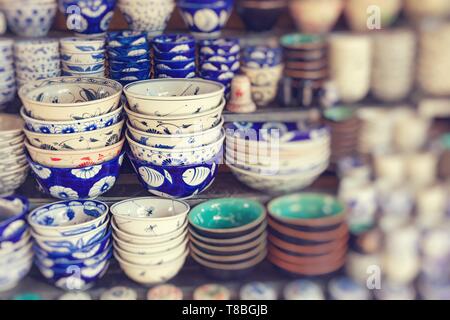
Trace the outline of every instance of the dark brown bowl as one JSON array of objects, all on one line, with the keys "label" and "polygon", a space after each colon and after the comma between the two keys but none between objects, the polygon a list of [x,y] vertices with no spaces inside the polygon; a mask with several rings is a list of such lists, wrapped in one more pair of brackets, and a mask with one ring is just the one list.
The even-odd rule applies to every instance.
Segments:
[{"label": "dark brown bowl", "polygon": [[193,253],[205,261],[213,263],[234,264],[244,262],[249,260],[255,257],[260,253],[265,250],[267,245],[267,241],[265,241],[248,251],[244,253],[232,255],[215,255],[209,254],[203,251],[191,243],[189,245],[192,253]]},{"label": "dark brown bowl", "polygon": [[338,250],[333,251],[329,253],[323,255],[311,256],[301,256],[291,255],[279,249],[273,245],[269,245],[268,250],[269,254],[282,261],[300,266],[317,265],[321,265],[331,263],[334,261],[343,259],[346,255],[347,251],[347,247],[345,246]]},{"label": "dark brown bowl", "polygon": [[328,274],[336,271],[340,269],[345,263],[345,257],[338,260],[334,261],[324,264],[313,264],[306,266],[300,266],[280,260],[273,256],[269,254],[267,259],[277,267],[293,275],[308,276],[319,276]]},{"label": "dark brown bowl", "polygon": [[271,234],[269,234],[268,238],[269,242],[279,248],[282,248],[283,250],[287,250],[295,254],[307,254],[318,255],[325,254],[329,253],[334,250],[338,250],[343,247],[347,245],[349,237],[348,235],[342,238],[335,241],[329,242],[323,244],[313,245],[299,245],[287,242],[278,238]]}]

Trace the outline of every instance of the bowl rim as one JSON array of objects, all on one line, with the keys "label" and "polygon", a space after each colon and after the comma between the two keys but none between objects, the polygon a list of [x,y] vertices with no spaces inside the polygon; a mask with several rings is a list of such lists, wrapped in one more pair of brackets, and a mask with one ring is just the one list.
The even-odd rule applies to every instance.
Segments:
[{"label": "bowl rim", "polygon": [[192,259],[202,266],[207,268],[219,270],[230,271],[234,271],[243,270],[254,267],[260,263],[266,258],[267,254],[267,248],[261,252],[257,256],[247,261],[241,263],[233,264],[228,264],[214,263],[205,261],[200,257],[195,254],[196,253],[191,252]]},{"label": "bowl rim", "polygon": [[[143,247],[147,247],[147,249],[151,247],[152,249],[155,248],[159,247],[163,248],[167,247],[167,243],[172,242],[177,243],[175,244],[179,245],[185,241],[185,240],[182,239],[188,239],[188,233],[187,229],[181,233],[177,236],[173,238],[163,242],[159,242],[152,244],[145,244],[147,245],[139,244],[134,244],[121,239],[120,238],[120,237],[113,232],[112,236],[114,241],[118,243],[119,245],[124,244],[128,247],[132,247],[134,249],[140,249]],[[133,253],[121,247],[120,249],[125,252],[128,253],[132,254]],[[175,248],[176,246],[172,247],[170,247],[166,250],[164,251],[170,250]],[[114,229],[113,227],[114,231],[117,231]],[[181,242],[179,241],[184,240]]]},{"label": "bowl rim", "polygon": [[[225,86],[223,84],[213,81],[198,78],[186,79],[175,79],[151,79],[143,80],[131,83],[126,85],[123,89],[123,91],[126,96],[130,96],[136,99],[159,101],[178,101],[197,100],[209,98],[214,96],[219,95],[223,96],[225,90]],[[216,86],[217,90],[210,92],[202,94],[191,96],[162,97],[160,96],[151,96],[136,94],[129,91],[134,86],[143,84],[162,83],[164,82],[183,82],[189,84],[200,84],[202,83],[211,85]]]},{"label": "bowl rim", "polygon": [[[143,197],[131,198],[114,203],[110,208],[110,213],[111,211],[112,216],[127,219],[134,221],[150,221],[161,222],[168,221],[179,218],[188,214],[191,208],[189,204],[183,200],[175,199],[163,198],[152,196],[147,196]],[[149,217],[135,217],[120,215],[115,209],[120,205],[138,200],[147,200],[170,201],[172,204],[176,202],[184,206],[184,210],[174,215],[166,217],[153,218]]]},{"label": "bowl rim", "polygon": [[169,265],[173,265],[182,261],[184,265],[184,260],[186,259],[189,254],[189,250],[187,247],[186,249],[180,256],[173,260],[158,265],[154,265],[136,264],[125,261],[114,252],[113,254],[116,259],[121,266],[123,265],[127,267],[127,268],[136,269],[140,269],[144,268],[147,270],[154,270],[161,269],[165,270]]},{"label": "bowl rim", "polygon": [[[117,81],[110,79],[98,77],[91,77],[85,76],[79,75],[81,76],[69,76],[55,77],[47,79],[41,80],[36,80],[29,82],[24,85],[19,89],[18,94],[21,100],[28,102],[36,106],[43,106],[56,108],[73,107],[84,107],[102,103],[111,100],[113,100],[120,97],[123,91],[123,86]],[[56,82],[51,85],[48,85],[42,88],[48,88],[56,84],[61,84],[60,80],[74,80],[76,79],[81,80],[81,84],[85,84],[91,81],[104,82],[109,82],[115,86],[109,87],[117,92],[113,93],[107,97],[90,101],[81,102],[73,103],[47,103],[36,101],[27,97],[26,91],[28,90],[31,91],[38,88],[34,88],[37,84],[51,81]],[[120,90],[116,89],[117,86]],[[98,73],[97,71],[92,73]]]},{"label": "bowl rim", "polygon": [[[199,204],[191,209],[188,216],[189,225],[195,228],[206,232],[219,234],[240,232],[245,231],[254,227],[260,224],[265,220],[267,215],[266,208],[258,201],[247,198],[242,198],[230,197],[228,198],[222,198],[212,199],[205,202]],[[217,201],[226,201],[224,202],[236,201],[248,203],[251,203],[256,206],[257,209],[259,209],[258,216],[256,219],[246,224],[231,228],[215,229],[207,228],[199,226],[193,222],[193,217],[197,210],[199,210],[204,207],[213,205],[219,202]]]},{"label": "bowl rim", "polygon": [[[36,229],[52,230],[57,231],[63,231],[83,227],[97,222],[101,220],[108,215],[109,211],[109,206],[104,202],[96,200],[64,200],[61,201],[50,203],[36,208],[29,213],[27,217],[27,221],[29,225]],[[71,203],[72,202],[81,202],[85,208],[84,203],[89,202],[93,202],[105,206],[105,211],[101,212],[100,216],[94,219],[79,224],[64,226],[47,226],[39,224],[32,220],[33,216],[40,210],[54,205]],[[107,222],[108,218],[103,221]]]},{"label": "bowl rim", "polygon": [[191,243],[189,244],[190,252],[196,254],[200,258],[221,263],[233,262],[244,260],[255,257],[267,247],[267,241],[263,241],[249,251],[241,254],[225,255],[224,256],[218,255],[208,254],[203,252],[199,249],[195,248]]},{"label": "bowl rim", "polygon": [[[124,255],[134,257],[149,257],[156,258],[163,255],[167,254],[168,252],[172,252],[179,248],[181,246],[185,246],[189,243],[189,238],[186,236],[183,241],[174,247],[170,247],[170,248],[164,251],[152,253],[138,254],[140,253],[133,253],[123,249],[114,242],[113,243],[114,250],[118,251],[122,258],[122,259],[126,260],[128,259],[125,259]],[[184,248],[183,253],[185,250]]]},{"label": "bowl rim", "polygon": [[301,266],[307,266],[313,264],[327,264],[331,261],[340,260],[347,254],[347,247],[343,247],[338,250],[334,250],[324,254],[310,256],[304,257],[291,255],[287,253],[283,252],[278,248],[272,244],[268,244],[268,250],[272,256],[278,260],[284,261],[284,262]]},{"label": "bowl rim", "polygon": [[0,200],[5,201],[10,201],[10,202],[14,201],[18,199],[22,202],[24,206],[23,210],[19,213],[12,216],[4,220],[0,220],[0,227],[2,228],[17,220],[18,220],[25,216],[29,210],[30,206],[30,204],[29,199],[23,196],[17,195],[12,195],[10,196],[6,196],[0,197]]},{"label": "bowl rim", "polygon": [[269,243],[274,245],[278,248],[280,247],[291,252],[301,254],[321,254],[324,252],[329,253],[337,248],[346,247],[348,244],[349,236],[344,237],[336,240],[336,241],[323,244],[313,245],[300,245],[287,242],[274,236],[269,233],[268,238]]}]

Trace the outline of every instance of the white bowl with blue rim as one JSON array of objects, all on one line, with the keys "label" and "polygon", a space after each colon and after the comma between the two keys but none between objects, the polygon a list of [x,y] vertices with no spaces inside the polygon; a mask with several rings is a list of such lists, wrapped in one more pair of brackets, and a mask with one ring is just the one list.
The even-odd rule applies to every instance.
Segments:
[{"label": "white bowl with blue rim", "polygon": [[199,194],[208,189],[213,183],[217,175],[218,170],[218,166],[222,158],[222,150],[215,157],[203,163],[198,163],[184,166],[178,165],[171,165],[167,166],[155,165],[145,161],[138,160],[130,153],[127,154],[132,163],[133,168],[142,186],[150,193],[157,196],[167,198],[187,199]]},{"label": "white bowl with blue rim", "polygon": [[181,227],[184,223],[191,207],[186,202],[179,200],[158,198],[156,197],[143,197],[125,200],[117,203],[111,206],[111,210],[116,226],[121,230],[130,234],[141,236],[154,236],[163,235],[174,231]]},{"label": "white bowl with blue rim", "polygon": [[102,78],[78,77],[61,77],[31,82],[21,87],[19,91],[19,96],[23,103],[27,115],[36,119],[43,118],[48,121],[54,120],[58,121],[77,120],[94,117],[105,114],[114,110],[120,106],[122,89],[121,84],[113,80]]},{"label": "white bowl with blue rim", "polygon": [[199,79],[154,79],[137,82],[124,87],[124,92],[127,98],[129,106],[132,111],[148,115],[167,116],[191,115],[196,114],[204,111],[211,110],[218,107],[222,101],[225,89],[223,85],[210,81]]},{"label": "white bowl with blue rim", "polygon": [[139,143],[151,147],[169,149],[194,148],[208,145],[219,139],[224,121],[223,120],[213,128],[203,131],[187,134],[178,134],[168,135],[153,133],[149,133],[133,128],[130,122],[127,126],[130,138]]},{"label": "white bowl with blue rim", "polygon": [[189,51],[195,48],[195,38],[190,35],[186,34],[166,34],[162,35],[152,38],[151,44],[154,50],[160,52],[184,52]]},{"label": "white bowl with blue rim", "polygon": [[193,148],[181,149],[173,149],[149,147],[141,144],[133,140],[128,133],[126,135],[129,145],[133,154],[137,159],[151,163],[151,164],[169,166],[188,165],[205,162],[215,157],[219,153],[222,148],[225,136],[223,131],[217,140],[208,145]]},{"label": "white bowl with blue rim", "polygon": [[53,168],[44,166],[29,160],[31,171],[39,186],[43,192],[54,198],[65,200],[94,199],[108,192],[115,184],[120,173],[120,169],[123,162],[124,152],[114,158],[99,165],[87,166],[79,169],[65,168]]},{"label": "white bowl with blue rim", "polygon": [[88,38],[70,37],[60,38],[60,47],[62,52],[79,53],[90,53],[100,51],[104,51],[105,47],[105,38]]},{"label": "white bowl with blue rim", "polygon": [[0,268],[0,292],[9,290],[17,286],[20,281],[29,273],[33,264],[33,255],[31,252],[29,255],[22,258],[22,259],[10,264],[5,267]]},{"label": "white bowl with blue rim", "polygon": [[19,229],[24,227],[26,224],[26,215],[28,212],[29,206],[29,202],[26,198],[18,196],[8,196],[6,197],[0,197],[0,241],[4,238],[9,236],[14,233]]},{"label": "white bowl with blue rim", "polygon": [[107,220],[109,208],[105,203],[93,200],[79,200],[75,201],[62,201],[50,204],[37,208],[30,213],[27,218],[28,222],[35,232],[41,235],[46,236],[64,237],[69,236],[76,235],[96,229]]}]

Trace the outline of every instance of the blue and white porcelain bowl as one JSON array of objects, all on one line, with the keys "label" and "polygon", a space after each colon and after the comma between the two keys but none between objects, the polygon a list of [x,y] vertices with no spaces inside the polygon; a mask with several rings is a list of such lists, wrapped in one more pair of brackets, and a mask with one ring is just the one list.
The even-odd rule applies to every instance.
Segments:
[{"label": "blue and white porcelain bowl", "polygon": [[96,198],[110,190],[114,185],[120,173],[120,168],[123,161],[124,153],[122,152],[119,156],[101,164],[77,169],[53,168],[44,166],[28,159],[33,175],[44,192],[53,197],[59,199],[68,200],[91,199]]},{"label": "blue and white porcelain bowl", "polygon": [[62,237],[76,235],[96,229],[104,223],[108,216],[108,206],[103,202],[92,200],[78,200],[76,201],[63,201],[50,204],[37,208],[30,213],[27,220],[35,232],[41,235],[46,236]]},{"label": "blue and white porcelain bowl", "polygon": [[82,72],[70,71],[63,69],[61,73],[62,76],[69,77],[73,76],[74,77],[82,77],[100,78],[104,78],[105,76],[105,69],[102,69],[98,71],[92,72]]},{"label": "blue and white porcelain bowl", "polygon": [[50,38],[45,38],[41,39],[27,39],[15,41],[14,46],[14,55],[24,60],[38,56],[53,57],[59,55],[59,43],[58,39]]},{"label": "blue and white porcelain bowl", "polygon": [[98,72],[104,70],[105,68],[104,62],[89,64],[75,64],[69,63],[62,61],[61,63],[63,72],[64,71],[75,72],[85,73],[89,73]]},{"label": "blue and white porcelain bowl", "polygon": [[113,48],[115,47],[107,47],[107,52],[110,59],[113,59],[117,57],[137,57],[148,54],[149,57],[150,55],[150,50],[148,42],[135,46],[119,47]]},{"label": "blue and white porcelain bowl", "polygon": [[226,72],[230,71],[234,73],[238,73],[240,66],[240,62],[238,61],[228,62],[208,61],[204,61],[200,66],[200,70],[205,71],[213,71],[220,72],[218,71]]},{"label": "blue and white porcelain bowl", "polygon": [[132,163],[134,170],[137,175],[140,182],[147,191],[154,195],[161,197],[186,199],[199,194],[211,186],[217,174],[219,164],[221,160],[221,155],[204,163],[195,164],[183,166],[163,166],[155,165],[145,161],[138,160],[130,153],[127,154]]},{"label": "blue and white porcelain bowl", "polygon": [[156,70],[161,71],[176,69],[194,69],[195,72],[195,59],[177,61],[165,60],[154,59],[154,65]]},{"label": "blue and white porcelain bowl", "polygon": [[132,30],[142,30],[146,31],[149,37],[161,34],[166,28],[167,22],[168,22],[175,7],[175,0],[118,0],[118,7],[123,14],[127,22]]},{"label": "blue and white porcelain bowl", "polygon": [[31,241],[28,241],[26,244],[15,250],[13,250],[6,254],[1,254],[0,252],[0,269],[5,266],[5,265],[14,263],[33,253],[32,248],[33,245]]},{"label": "blue and white porcelain bowl", "polygon": [[215,0],[207,2],[203,2],[191,0],[180,0],[178,3],[178,7],[185,22],[194,36],[200,38],[214,38],[219,36],[223,27],[225,26],[231,13],[233,6],[233,0]]},{"label": "blue and white porcelain bowl", "polygon": [[175,79],[188,79],[195,78],[196,76],[196,70],[195,65],[193,68],[187,69],[167,69],[165,70],[155,69],[155,78],[164,79],[172,78]]},{"label": "blue and white porcelain bowl", "polygon": [[138,46],[142,44],[148,43],[147,34],[145,31],[123,30],[121,31],[116,31],[108,32],[107,37],[107,43],[108,47],[113,48],[127,47]]},{"label": "blue and white porcelain bowl", "polygon": [[79,35],[84,36],[99,36],[105,34],[108,29],[113,16],[116,4],[116,0],[59,0],[60,11],[66,16],[68,29],[73,31]]},{"label": "blue and white porcelain bowl", "polygon": [[183,61],[195,59],[195,49],[190,49],[192,50],[186,51],[164,52],[154,51],[154,58],[159,60],[172,61]]},{"label": "blue and white porcelain bowl", "polygon": [[16,35],[27,37],[43,37],[47,35],[55,19],[57,8],[56,0],[49,0],[45,1],[26,1],[26,3],[20,2],[7,2],[2,4],[2,9],[6,15],[9,27]]},{"label": "blue and white porcelain bowl", "polygon": [[24,107],[21,108],[20,113],[25,122],[25,127],[28,131],[49,134],[70,134],[80,132],[86,132],[109,127],[118,123],[123,119],[123,105],[121,107],[103,115],[91,118],[69,121],[48,121],[35,119],[26,115]]},{"label": "blue and white porcelain bowl", "polygon": [[29,167],[28,165],[24,165],[15,170],[0,174],[0,195],[4,196],[13,194],[25,181],[28,175]]},{"label": "blue and white porcelain bowl", "polygon": [[134,80],[136,81],[149,79],[151,71],[149,66],[145,68],[138,70],[130,69],[126,69],[119,71],[110,71],[110,77],[119,81],[121,80],[125,80],[126,81],[127,79]]},{"label": "blue and white porcelain bowl", "polygon": [[61,52],[61,62],[63,62],[75,64],[93,64],[101,62],[104,62],[106,58],[105,52],[103,51],[94,51],[96,52],[81,53],[77,53]]},{"label": "blue and white porcelain bowl", "polygon": [[204,64],[206,62],[213,62],[232,63],[240,60],[240,55],[238,54],[214,55],[216,54],[200,54],[199,57],[199,62],[200,64]]},{"label": "blue and white porcelain bowl", "polygon": [[20,260],[0,268],[0,292],[9,290],[17,286],[20,281],[29,273],[33,264],[33,253],[25,257]]},{"label": "blue and white porcelain bowl", "polygon": [[168,166],[182,166],[205,162],[214,157],[221,152],[225,136],[223,130],[219,138],[219,139],[208,145],[200,147],[185,149],[169,149],[149,147],[134,141],[127,132],[127,139],[132,153],[137,159],[157,165]]},{"label": "blue and white porcelain bowl", "polygon": [[252,68],[264,68],[277,66],[283,62],[282,50],[281,47],[274,47],[258,45],[256,46],[249,46],[245,47],[242,51],[242,60],[245,67]]},{"label": "blue and white porcelain bowl", "polygon": [[28,244],[31,240],[31,235],[28,227],[26,231],[21,233],[19,237],[13,241],[6,240],[0,241],[0,257],[9,255],[20,250]]},{"label": "blue and white porcelain bowl", "polygon": [[199,55],[215,55],[222,56],[231,55],[235,55],[240,53],[240,48],[239,39],[235,38],[217,38],[219,39],[207,40],[203,40],[199,42]]},{"label": "blue and white porcelain bowl", "polygon": [[65,53],[69,52],[70,53],[91,53],[100,51],[104,51],[105,47],[105,38],[88,38],[70,37],[66,37],[59,40],[60,44],[61,51]]},{"label": "blue and white porcelain bowl", "polygon": [[8,196],[6,197],[0,197],[0,240],[9,236],[16,232],[18,229],[23,228],[26,224],[25,218],[29,208],[29,202],[26,198],[18,196]]},{"label": "blue and white porcelain bowl", "polygon": [[183,34],[168,34],[159,36],[153,38],[151,43],[154,50],[163,53],[177,53],[182,52],[191,51],[195,49],[195,38],[189,35]]},{"label": "blue and white porcelain bowl", "polygon": [[150,59],[147,59],[143,60],[139,60],[141,61],[127,63],[123,62],[110,60],[109,63],[109,68],[111,72],[117,72],[126,71],[137,70],[150,69],[151,67],[151,63]]}]

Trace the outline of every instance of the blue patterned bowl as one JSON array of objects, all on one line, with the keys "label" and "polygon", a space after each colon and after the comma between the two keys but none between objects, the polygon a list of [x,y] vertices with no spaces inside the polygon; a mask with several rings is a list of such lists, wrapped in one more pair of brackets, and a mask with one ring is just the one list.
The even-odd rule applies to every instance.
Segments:
[{"label": "blue patterned bowl", "polygon": [[190,51],[195,49],[195,40],[192,36],[184,34],[168,34],[164,35],[158,36],[152,39],[152,45],[155,51],[164,52],[166,53],[171,52],[181,52]]},{"label": "blue patterned bowl", "polygon": [[7,197],[0,197],[0,241],[16,233],[19,229],[23,228],[26,224],[25,217],[28,211],[29,207],[29,202],[26,198],[18,196],[9,196]]},{"label": "blue patterned bowl", "polygon": [[151,65],[151,63],[150,59],[149,59],[141,61],[128,63],[117,61],[112,61],[114,60],[109,61],[109,67],[111,71],[118,72],[126,70],[137,70],[150,69]]},{"label": "blue patterned bowl", "polygon": [[95,63],[104,62],[106,57],[105,52],[103,51],[95,51],[97,52],[77,53],[61,52],[61,56],[60,57],[62,62],[76,64],[91,64]]},{"label": "blue patterned bowl", "polygon": [[209,61],[204,61],[200,66],[200,70],[211,71],[227,71],[238,72],[240,67],[240,62],[238,61],[234,61],[230,62],[226,61],[227,62]]},{"label": "blue patterned bowl", "polygon": [[193,49],[189,51],[177,52],[162,52],[154,51],[154,58],[160,60],[171,61],[175,61],[190,60],[195,59],[195,49]]},{"label": "blue patterned bowl", "polygon": [[242,51],[242,60],[245,66],[251,68],[273,67],[279,65],[283,60],[281,47],[275,47],[256,45],[258,46],[251,46],[245,47]]},{"label": "blue patterned bowl", "polygon": [[33,265],[33,256],[31,255],[23,258],[11,264],[8,264],[7,267],[0,269],[0,292],[12,289],[27,275]]},{"label": "blue patterned bowl", "polygon": [[196,70],[194,65],[194,68],[186,69],[170,69],[164,70],[156,69],[155,72],[155,78],[177,78],[181,79],[194,78],[196,77]]},{"label": "blue patterned bowl", "polygon": [[185,22],[194,36],[201,38],[213,38],[219,36],[222,28],[225,26],[231,13],[233,6],[233,0],[220,0],[204,2],[188,0],[180,0],[178,3],[178,7]]},{"label": "blue patterned bowl", "polygon": [[200,47],[199,51],[200,55],[231,55],[239,54],[240,50],[239,39],[235,38],[218,38],[220,39],[208,40],[203,40],[199,42],[199,47]]},{"label": "blue patterned bowl", "polygon": [[75,235],[94,230],[104,223],[107,218],[109,207],[104,203],[99,201],[89,200],[78,200],[76,201],[62,201],[45,205],[35,209],[28,216],[28,222],[32,227],[36,231],[41,235],[47,236],[62,237]]},{"label": "blue patterned bowl", "polygon": [[154,59],[154,64],[156,69],[161,70],[183,69],[190,69],[195,68],[195,59],[184,60],[178,61],[166,60]]},{"label": "blue patterned bowl", "polygon": [[33,175],[44,192],[55,198],[66,200],[93,199],[105,193],[113,187],[120,172],[120,168],[123,161],[124,151],[120,155],[111,160],[98,165],[81,168],[72,169],[68,168],[53,168],[44,166],[34,162],[28,156],[28,161],[31,167]]},{"label": "blue patterned bowl", "polygon": [[142,62],[147,61],[150,59],[150,53],[145,53],[145,54],[137,56],[120,56],[110,57],[109,60],[110,63],[138,63]]},{"label": "blue patterned bowl", "polygon": [[212,62],[231,63],[236,62],[240,60],[240,54],[217,55],[201,54],[199,57],[199,64],[203,64],[207,62]]},{"label": "blue patterned bowl", "polygon": [[115,48],[126,47],[137,46],[143,44],[148,43],[147,37],[147,33],[143,31],[124,30],[118,31],[108,32],[107,37],[108,48]]},{"label": "blue patterned bowl", "polygon": [[121,80],[128,80],[126,79],[135,80],[145,80],[150,78],[150,67],[148,66],[149,67],[139,70],[135,70],[126,71],[128,70],[118,71],[110,71],[110,76],[112,79]]},{"label": "blue patterned bowl", "polygon": [[104,51],[105,47],[105,42],[104,38],[89,38],[71,37],[68,37],[60,39],[60,46],[61,52],[80,53],[89,53],[101,51]]},{"label": "blue patterned bowl", "polygon": [[221,160],[221,154],[206,163],[183,166],[160,166],[136,159],[129,151],[127,154],[132,163],[134,169],[137,175],[139,180],[146,190],[155,195],[168,198],[177,198],[186,199],[205,191],[213,182],[217,174],[219,164]]},{"label": "blue patterned bowl", "polygon": [[98,0],[94,1],[90,0],[59,0],[60,10],[66,17],[68,28],[78,34],[91,36],[98,35],[103,35],[108,29],[113,16],[116,4],[116,0]]},{"label": "blue patterned bowl", "polygon": [[110,58],[121,57],[142,56],[140,55],[148,54],[150,57],[150,50],[149,45],[148,43],[144,43],[136,46],[124,47],[117,47],[115,48],[111,47],[107,47],[107,53]]},{"label": "blue patterned bowl", "polygon": [[74,64],[63,62],[62,63],[62,70],[70,71],[75,72],[81,72],[85,73],[96,72],[103,70],[105,67],[104,62],[91,64]]}]

